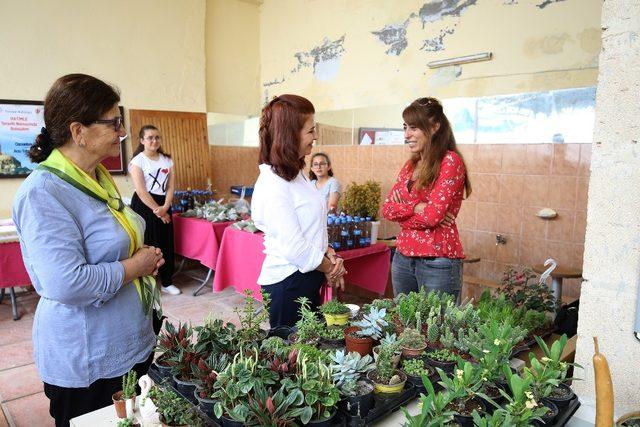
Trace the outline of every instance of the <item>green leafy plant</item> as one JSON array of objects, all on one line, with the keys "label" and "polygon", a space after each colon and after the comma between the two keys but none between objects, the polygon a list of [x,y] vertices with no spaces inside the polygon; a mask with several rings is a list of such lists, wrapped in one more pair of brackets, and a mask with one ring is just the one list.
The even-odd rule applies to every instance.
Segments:
[{"label": "green leafy plant", "polygon": [[289,352],[284,358],[280,358],[279,356],[275,356],[267,361],[267,368],[277,374],[278,381],[286,376],[295,373],[297,365],[298,355],[298,349],[293,348]]},{"label": "green leafy plant", "polygon": [[264,337],[264,333],[261,329],[261,324],[267,321],[269,314],[268,310],[270,302],[268,294],[262,290],[263,306],[260,310],[256,305],[256,301],[251,290],[247,289],[244,291],[245,299],[244,304],[242,308],[233,308],[239,318],[240,328],[236,333],[241,343],[255,342]]},{"label": "green leafy plant", "polygon": [[420,358],[416,358],[412,359],[404,359],[402,366],[403,371],[409,375],[421,377],[423,375],[430,376],[433,372],[432,368],[425,364],[424,360]]},{"label": "green leafy plant", "polygon": [[170,365],[170,360],[175,358],[178,353],[190,345],[192,336],[193,330],[188,324],[179,323],[177,327],[169,322],[165,322],[164,327],[158,338],[158,342],[155,348],[155,352],[160,353],[157,359],[159,363]]},{"label": "green leafy plant", "polygon": [[237,342],[236,336],[236,328],[234,324],[230,322],[226,322],[220,319],[209,316],[202,326],[197,326],[193,328],[196,336],[195,350],[197,353],[207,355],[213,353],[226,353],[230,354],[234,353]]},{"label": "green leafy plant", "polygon": [[268,355],[272,355],[280,357],[286,356],[289,351],[289,347],[285,341],[280,337],[276,336],[272,336],[262,341],[260,348],[260,350]]},{"label": "green leafy plant", "polygon": [[136,425],[135,420],[131,417],[127,417],[129,418],[122,419],[118,421],[117,426],[118,427],[132,427]]},{"label": "green leafy plant", "polygon": [[188,402],[179,396],[169,388],[162,388],[158,390],[153,399],[154,404],[158,407],[158,411],[164,423],[170,425],[177,425],[200,426],[203,424],[195,412],[193,406]]},{"label": "green leafy plant", "polygon": [[217,418],[220,418],[224,413],[233,420],[244,423],[248,421],[249,417],[249,409],[247,405],[246,395],[251,392],[258,383],[266,386],[274,384],[278,378],[277,374],[267,368],[264,364],[260,363],[259,355],[256,353],[246,355],[242,349],[234,357],[233,361],[224,370],[218,374],[217,380],[214,385],[214,392],[212,396],[216,403],[214,407],[214,411]]},{"label": "green leafy plant", "polygon": [[341,209],[342,210],[353,216],[370,217],[375,221],[378,217],[381,201],[381,187],[379,183],[374,181],[369,180],[362,184],[357,184],[353,182],[347,187],[340,201]]},{"label": "green leafy plant", "polygon": [[550,288],[544,283],[538,283],[537,276],[529,267],[521,268],[509,267],[505,272],[501,280],[501,287],[500,292],[504,293],[509,300],[513,302],[516,307],[523,307],[528,310],[534,310],[542,312],[554,312],[556,308],[556,301]]},{"label": "green leafy plant", "polygon": [[122,378],[122,392],[123,390],[122,396],[123,400],[135,398],[136,394],[137,372],[132,370],[125,374]]},{"label": "green leafy plant", "polygon": [[452,399],[451,393],[443,392],[436,393],[432,384],[426,375],[422,375],[422,380],[426,390],[426,394],[421,394],[419,399],[421,412],[413,416],[408,413],[407,409],[403,407],[402,410],[406,419],[403,427],[445,427],[451,424],[453,420],[454,411],[448,409]]},{"label": "green leafy plant", "polygon": [[427,357],[430,359],[442,362],[455,362],[460,358],[450,350],[446,349],[439,349],[434,351],[427,353]]},{"label": "green leafy plant", "polygon": [[320,306],[320,311],[324,314],[345,314],[350,313],[350,309],[343,303],[337,300],[330,300]]},{"label": "green leafy plant", "polygon": [[388,324],[385,319],[386,313],[386,309],[377,309],[376,307],[372,306],[367,314],[365,314],[362,320],[353,322],[353,325],[361,328],[357,332],[358,335],[362,337],[370,337],[375,340],[379,340],[382,336],[383,330]]},{"label": "green leafy plant", "polygon": [[320,330],[319,334],[321,338],[329,340],[339,340],[344,339],[344,328],[335,326],[329,327],[324,327]]},{"label": "green leafy plant", "polygon": [[315,312],[311,310],[309,298],[301,297],[296,300],[300,305],[299,314],[300,314],[300,318],[295,325],[297,329],[296,335],[299,342],[306,343],[318,339],[323,328],[324,328],[324,324],[319,320]]},{"label": "green leafy plant", "polygon": [[412,349],[421,349],[426,347],[427,343],[423,334],[419,330],[411,328],[406,328],[400,335],[399,341],[401,346],[405,348]]},{"label": "green leafy plant", "polygon": [[561,360],[562,354],[567,341],[567,336],[564,334],[549,347],[543,340],[536,336],[536,340],[543,352],[544,356],[538,360],[533,353],[529,353],[530,361],[530,366],[525,369],[524,377],[530,381],[532,390],[534,395],[537,399],[541,399],[550,396],[559,385],[567,380],[567,373],[570,366],[581,366],[576,364],[565,362]]},{"label": "green leafy plant", "polygon": [[223,371],[230,362],[229,356],[225,353],[218,354],[212,353],[205,359],[202,358],[192,365],[192,375],[194,382],[198,387],[200,397],[204,399],[210,399],[214,391],[214,385],[217,379],[218,373]]},{"label": "green leafy plant", "polygon": [[455,412],[462,415],[471,415],[471,411],[468,414],[464,411],[468,411],[467,404],[470,400],[476,397],[482,385],[481,371],[468,361],[463,363],[459,363],[457,367],[454,371],[454,375],[450,378],[441,370],[437,369],[441,379],[440,383],[447,392],[451,394],[451,401],[448,407]]},{"label": "green leafy plant", "polygon": [[295,419],[310,419],[312,411],[311,407],[303,407],[305,398],[303,392],[297,389],[287,391],[284,386],[280,387],[272,396],[268,389],[261,384],[257,384],[252,393],[247,396],[249,413],[248,419],[251,419],[251,424],[256,425],[274,427],[279,427],[296,426]]},{"label": "green leafy plant", "polygon": [[375,380],[382,384],[393,385],[402,382],[402,378],[397,373],[393,359],[398,348],[396,344],[381,344],[379,347],[377,359],[375,363]]},{"label": "green leafy plant", "polygon": [[304,395],[305,399],[305,406],[311,408],[311,416],[308,409],[305,410],[301,418],[302,424],[307,424],[310,419],[317,420],[324,420],[329,418],[335,409],[340,397],[338,390],[333,384],[332,371],[330,367],[320,361],[314,363],[308,361],[304,354],[301,354],[296,369],[295,375],[284,378],[281,383],[289,393],[299,389]]}]

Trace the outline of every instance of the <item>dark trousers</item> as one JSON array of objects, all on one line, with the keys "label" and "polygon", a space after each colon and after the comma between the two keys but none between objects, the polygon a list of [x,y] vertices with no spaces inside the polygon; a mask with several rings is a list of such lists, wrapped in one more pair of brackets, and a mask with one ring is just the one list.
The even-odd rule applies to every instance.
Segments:
[{"label": "dark trousers", "polygon": [[[174,238],[173,223],[164,224],[161,219],[157,217],[149,207],[144,204],[135,192],[131,201],[131,208],[145,220],[146,224],[144,239],[146,245],[157,247],[161,249],[165,261],[164,265],[159,268],[159,275],[163,286],[168,286],[172,284],[172,277],[174,273]],[[164,204],[166,197],[149,193],[160,207]],[[171,215],[171,209],[168,214]]]},{"label": "dark trousers", "polygon": [[306,273],[302,273],[297,271],[280,282],[274,284],[263,286],[264,291],[270,296],[271,301],[269,309],[270,325],[273,328],[277,326],[294,326],[297,321],[300,318],[299,313],[300,304],[295,300],[302,296],[307,297],[310,301],[310,305],[312,310],[316,311],[320,303],[320,290],[325,280],[324,274],[316,270]]},{"label": "dark trousers", "polygon": [[[61,387],[44,383],[44,389],[45,395],[50,399],[50,414],[55,420],[56,427],[68,427],[70,419],[112,404],[112,395],[122,389],[122,377],[99,379],[92,383],[89,387],[83,388],[73,388]],[[133,366],[132,370],[136,371],[139,377],[146,374],[153,360],[154,353],[152,351],[148,359]],[[137,393],[141,392],[137,386]]]}]

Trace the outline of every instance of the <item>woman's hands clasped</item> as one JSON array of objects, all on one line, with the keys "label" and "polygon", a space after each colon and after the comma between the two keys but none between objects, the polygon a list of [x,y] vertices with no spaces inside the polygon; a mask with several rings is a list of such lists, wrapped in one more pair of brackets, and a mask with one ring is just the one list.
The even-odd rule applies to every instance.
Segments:
[{"label": "woman's hands clasped", "polygon": [[161,249],[151,246],[144,246],[139,249],[133,254],[132,258],[138,266],[139,270],[139,276],[156,275],[158,274],[158,270],[165,262]]},{"label": "woman's hands clasped", "polygon": [[153,210],[153,212],[157,217],[161,219],[163,223],[167,224],[171,222],[171,218],[169,214],[168,213],[169,207],[167,206],[161,206]]},{"label": "woman's hands clasped", "polygon": [[331,264],[331,268],[329,272],[325,272],[325,275],[329,284],[333,287],[342,291],[345,289],[344,276],[347,272],[344,266],[344,260],[338,256],[333,248],[329,247],[326,253],[326,256],[329,260]]}]

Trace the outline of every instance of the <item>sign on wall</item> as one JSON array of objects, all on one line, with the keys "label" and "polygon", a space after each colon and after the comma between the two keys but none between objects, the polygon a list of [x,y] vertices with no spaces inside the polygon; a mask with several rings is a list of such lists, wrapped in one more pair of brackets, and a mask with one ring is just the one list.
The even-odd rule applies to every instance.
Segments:
[{"label": "sign on wall", "polygon": [[[44,125],[44,114],[43,103],[39,101],[5,100],[0,100],[0,178],[13,177],[25,177],[38,166],[31,162],[28,156],[29,149]],[[116,157],[106,159],[102,162],[112,174],[126,174],[125,163],[124,142],[121,142],[120,155]],[[120,115],[124,114],[123,108],[120,106]]]}]

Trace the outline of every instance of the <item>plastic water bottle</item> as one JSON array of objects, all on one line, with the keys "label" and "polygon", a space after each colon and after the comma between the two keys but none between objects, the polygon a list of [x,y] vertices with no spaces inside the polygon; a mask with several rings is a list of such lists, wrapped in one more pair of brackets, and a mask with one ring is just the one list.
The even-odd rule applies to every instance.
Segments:
[{"label": "plastic water bottle", "polygon": [[365,247],[365,242],[363,236],[362,224],[361,223],[360,217],[356,216],[354,219],[353,230],[354,248],[358,248]]},{"label": "plastic water bottle", "polygon": [[351,247],[353,244],[353,240],[350,240],[349,228],[348,226],[347,219],[343,217],[343,218],[340,219],[340,234],[341,250],[344,250],[349,249],[349,240],[351,243]]},{"label": "plastic water bottle", "polygon": [[371,246],[371,237],[372,219],[371,217],[367,217],[365,218],[364,235],[365,233],[366,247]]}]

